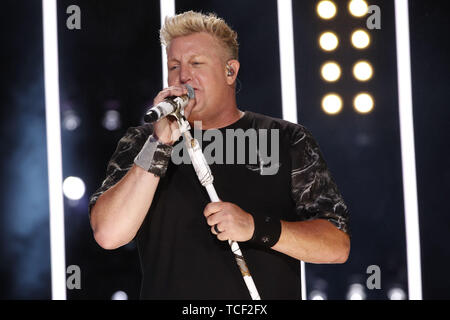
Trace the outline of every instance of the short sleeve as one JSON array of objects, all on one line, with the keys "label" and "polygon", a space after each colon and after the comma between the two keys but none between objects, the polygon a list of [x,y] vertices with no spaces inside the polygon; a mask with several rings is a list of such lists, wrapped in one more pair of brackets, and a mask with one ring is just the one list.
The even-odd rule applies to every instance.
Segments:
[{"label": "short sleeve", "polygon": [[134,159],[142,148],[152,131],[152,126],[148,125],[147,126],[135,127],[129,128],[124,136],[118,142],[116,149],[107,165],[106,176],[101,185],[91,196],[89,202],[89,214],[100,196],[123,178],[133,165]]},{"label": "short sleeve", "polygon": [[291,169],[291,184],[292,196],[295,203],[295,209],[297,217],[301,220],[326,219],[336,226],[338,229],[350,234],[349,225],[349,216],[348,209],[327,167],[317,143],[310,132],[305,128],[300,125],[291,138],[291,145],[290,154],[292,166]]}]

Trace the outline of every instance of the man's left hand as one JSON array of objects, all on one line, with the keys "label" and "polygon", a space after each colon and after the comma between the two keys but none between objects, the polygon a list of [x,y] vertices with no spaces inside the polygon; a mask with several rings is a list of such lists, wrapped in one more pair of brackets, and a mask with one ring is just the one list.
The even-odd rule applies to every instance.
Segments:
[{"label": "man's left hand", "polygon": [[[204,212],[208,225],[211,226],[211,231],[221,241],[231,240],[241,242],[249,240],[252,238],[254,230],[254,223],[252,215],[246,212],[236,205],[228,202],[211,202],[205,207]],[[218,234],[215,229],[216,224],[219,231]]]}]

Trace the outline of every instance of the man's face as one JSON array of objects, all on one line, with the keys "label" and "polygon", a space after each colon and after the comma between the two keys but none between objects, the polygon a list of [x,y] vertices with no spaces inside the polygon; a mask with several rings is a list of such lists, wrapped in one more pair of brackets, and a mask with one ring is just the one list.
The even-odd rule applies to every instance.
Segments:
[{"label": "man's face", "polygon": [[185,111],[190,112],[189,121],[209,120],[218,117],[224,104],[229,103],[225,98],[229,90],[229,86],[226,80],[225,68],[226,62],[224,50],[212,36],[206,33],[195,33],[190,35],[176,38],[172,40],[167,50],[168,64],[168,82],[169,86],[176,86],[188,84],[194,88],[195,92],[195,105],[187,107]]}]

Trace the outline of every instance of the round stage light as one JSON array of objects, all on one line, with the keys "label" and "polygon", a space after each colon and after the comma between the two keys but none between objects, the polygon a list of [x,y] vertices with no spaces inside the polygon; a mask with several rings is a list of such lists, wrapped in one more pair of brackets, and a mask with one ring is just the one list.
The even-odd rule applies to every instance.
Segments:
[{"label": "round stage light", "polygon": [[121,125],[121,119],[120,114],[118,111],[114,110],[107,110],[104,115],[103,119],[102,120],[102,125],[108,130],[112,131],[120,129]]},{"label": "round stage light", "polygon": [[71,110],[68,110],[63,113],[62,125],[65,130],[72,131],[76,130],[81,124],[81,119],[75,111]]},{"label": "round stage light", "polygon": [[310,300],[327,300],[327,297],[325,293],[319,290],[312,290],[310,294]]},{"label": "round stage light", "polygon": [[340,77],[341,75],[341,69],[339,65],[335,62],[326,62],[321,68],[321,75],[324,80],[329,82],[333,82],[337,81]]},{"label": "round stage light", "polygon": [[362,0],[351,0],[348,7],[351,14],[356,17],[361,17],[367,14],[368,10],[368,6],[366,1]]},{"label": "round stage light", "polygon": [[317,14],[323,19],[327,20],[332,18],[336,15],[337,11],[336,5],[331,1],[326,0],[324,1],[320,1],[317,6]]},{"label": "round stage light", "polygon": [[347,300],[365,300],[366,296],[363,285],[359,284],[352,284],[349,289],[349,290],[347,294]]},{"label": "round stage light", "polygon": [[368,47],[370,43],[370,37],[368,33],[364,30],[362,29],[358,29],[352,33],[351,40],[352,43],[355,48],[360,49],[364,49]]},{"label": "round stage light", "polygon": [[325,96],[322,100],[322,108],[325,113],[332,115],[334,115],[340,112],[342,108],[343,103],[341,97],[338,95],[334,93],[330,93]]},{"label": "round stage light", "polygon": [[354,102],[354,107],[357,112],[364,114],[368,113],[372,111],[374,106],[374,100],[370,94],[366,93],[360,93],[355,97]]},{"label": "round stage light", "polygon": [[373,68],[371,64],[369,62],[365,61],[360,61],[356,63],[355,64],[353,68],[353,74],[356,79],[360,81],[367,81],[371,79],[373,75]]},{"label": "round stage light", "polygon": [[78,200],[82,198],[85,193],[85,185],[81,178],[70,176],[64,180],[63,185],[63,192],[66,197],[71,200]]},{"label": "round stage light", "polygon": [[326,51],[332,51],[336,49],[339,43],[338,37],[337,37],[335,33],[327,31],[327,32],[322,33],[319,39],[319,43],[321,48]]},{"label": "round stage light", "polygon": [[405,300],[406,298],[406,294],[404,290],[400,288],[393,288],[388,291],[388,298],[391,300]]},{"label": "round stage light", "polygon": [[127,292],[121,291],[120,290],[116,292],[112,295],[111,300],[128,300],[128,295],[125,293]]}]

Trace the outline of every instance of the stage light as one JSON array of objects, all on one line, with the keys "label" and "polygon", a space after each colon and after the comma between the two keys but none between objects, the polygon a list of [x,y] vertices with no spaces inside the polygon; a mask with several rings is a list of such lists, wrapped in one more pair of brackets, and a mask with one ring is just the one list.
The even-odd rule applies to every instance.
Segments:
[{"label": "stage light", "polygon": [[280,62],[281,90],[282,115],[284,120],[287,120],[294,123],[297,123],[297,101],[295,65],[294,35],[293,24],[292,0],[277,0],[277,11],[278,31]]},{"label": "stage light", "polygon": [[319,39],[319,43],[321,48],[326,51],[332,51],[336,49],[339,43],[338,37],[337,37],[335,33],[327,31],[327,32],[322,33]]},{"label": "stage light", "polygon": [[[174,16],[176,12],[175,7],[175,0],[160,0],[160,21],[161,27],[162,27],[165,21],[166,17],[170,17]],[[167,59],[166,48],[165,46],[161,46],[162,66],[162,88],[166,88],[168,85],[168,76]]]},{"label": "stage light", "polygon": [[365,300],[366,296],[363,285],[355,283],[351,285],[347,294],[347,300]]},{"label": "stage light", "polygon": [[391,300],[405,300],[406,298],[406,294],[404,290],[400,288],[396,287],[398,288],[391,288],[388,292],[388,298]]},{"label": "stage light", "polygon": [[128,300],[128,294],[127,296],[126,292],[122,291],[118,291],[116,292],[112,295],[111,300]]},{"label": "stage light", "polygon": [[50,236],[50,251],[52,299],[57,300],[66,300],[66,279],[65,248],[64,221],[64,212],[63,193],[61,189],[62,173],[62,166],[60,108],[58,56],[58,34],[57,11],[57,1],[44,0],[42,6],[43,44],[44,66],[46,125],[48,173]]},{"label": "stage light", "polygon": [[368,6],[366,1],[362,0],[351,0],[348,7],[351,14],[356,17],[361,17],[367,14],[368,10]]},{"label": "stage light", "polygon": [[325,293],[319,290],[312,290],[310,294],[310,300],[327,300],[327,297]]},{"label": "stage light", "polygon": [[367,93],[360,93],[355,97],[354,102],[354,107],[356,111],[363,114],[368,113],[372,111],[374,106],[374,101],[371,95]]},{"label": "stage light", "polygon": [[335,62],[326,62],[321,68],[321,75],[323,79],[329,82],[333,82],[337,81],[340,77],[341,75],[341,69],[339,65]]},{"label": "stage light", "polygon": [[326,114],[334,115],[340,112],[342,108],[343,103],[341,97],[334,93],[330,93],[332,94],[327,94],[322,100],[322,108]]},{"label": "stage light", "polygon": [[81,123],[81,119],[75,111],[71,110],[68,110],[63,113],[63,116],[62,123],[65,130],[72,131],[76,130],[80,125]]},{"label": "stage light", "polygon": [[80,178],[71,176],[65,179],[63,183],[63,192],[66,197],[71,200],[78,200],[82,198],[85,193],[85,185],[83,181]]},{"label": "stage light", "polygon": [[370,37],[368,33],[365,30],[359,29],[352,33],[351,40],[352,43],[355,48],[360,49],[364,49],[368,47],[370,43]]},{"label": "stage light", "polygon": [[[294,31],[292,4],[292,0],[277,0],[277,7],[278,37],[279,42],[280,66],[281,88],[281,93],[282,115],[283,119],[297,124],[297,101],[295,64]],[[301,290],[302,300],[306,300],[306,287],[305,264],[303,260],[300,263]]]},{"label": "stage light", "polygon": [[355,64],[353,68],[353,74],[356,79],[360,81],[367,81],[371,79],[373,75],[373,68],[371,64],[369,62],[365,61],[360,61],[356,63]]},{"label": "stage light", "polygon": [[120,113],[118,111],[114,110],[109,110],[107,111],[106,111],[102,120],[102,125],[108,130],[112,131],[120,129],[121,125]]},{"label": "stage light", "polygon": [[317,14],[323,19],[327,20],[332,18],[336,15],[337,11],[336,5],[331,1],[326,1],[320,1],[317,6]]},{"label": "stage light", "polygon": [[422,276],[420,238],[419,213],[417,187],[416,162],[414,132],[413,102],[412,91],[411,60],[409,8],[408,0],[395,0],[395,18],[397,70],[398,97],[402,166],[404,208],[406,237],[407,259],[408,287],[408,296],[410,300],[422,300]]}]

